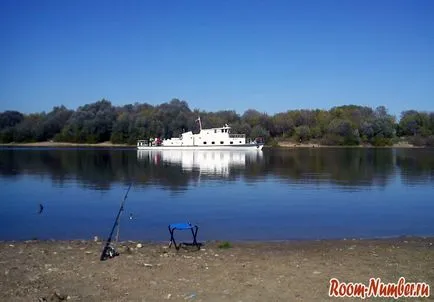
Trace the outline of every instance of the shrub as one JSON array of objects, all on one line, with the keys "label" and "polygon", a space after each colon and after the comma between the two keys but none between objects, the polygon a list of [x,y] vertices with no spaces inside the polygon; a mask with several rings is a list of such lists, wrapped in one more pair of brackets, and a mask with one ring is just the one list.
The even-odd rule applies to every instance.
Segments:
[{"label": "shrub", "polygon": [[417,136],[410,137],[408,140],[410,144],[413,144],[415,146],[424,146],[426,143],[426,139],[422,137],[417,135]]},{"label": "shrub", "polygon": [[217,246],[219,247],[217,248],[224,249],[232,248],[232,244],[230,242],[226,241],[221,243]]}]

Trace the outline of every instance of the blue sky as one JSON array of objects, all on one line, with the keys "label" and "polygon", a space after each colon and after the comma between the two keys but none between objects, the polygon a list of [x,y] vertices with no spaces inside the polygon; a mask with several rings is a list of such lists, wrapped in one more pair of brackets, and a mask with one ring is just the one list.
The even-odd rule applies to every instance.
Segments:
[{"label": "blue sky", "polygon": [[357,104],[375,107],[385,105],[393,115],[407,109],[434,110],[434,0],[358,0],[256,1],[252,0],[190,1],[131,1],[90,0],[48,1],[0,0],[0,111],[13,109],[28,113],[50,110],[53,106],[62,104],[73,109],[81,105],[106,98],[116,105],[137,102],[157,104],[176,98],[188,101],[190,107],[211,110],[233,109],[240,113],[250,108],[271,113],[302,108],[318,108],[325,109],[342,104]]}]

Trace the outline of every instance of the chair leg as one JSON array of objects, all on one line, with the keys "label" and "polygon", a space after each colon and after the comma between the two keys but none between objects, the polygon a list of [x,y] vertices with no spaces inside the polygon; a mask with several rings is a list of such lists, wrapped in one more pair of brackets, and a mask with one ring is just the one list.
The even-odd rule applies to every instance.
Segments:
[{"label": "chair leg", "polygon": [[169,231],[171,236],[169,246],[170,249],[172,245],[172,242],[177,250],[179,249],[176,244],[176,242],[174,238],[174,229],[171,229],[169,225]]},{"label": "chair leg", "polygon": [[177,244],[174,237],[174,231],[177,229],[170,229],[170,228],[169,226],[169,231],[171,235],[171,237],[169,247],[170,248],[173,242],[173,246],[174,245],[176,250],[179,250],[182,244],[182,243]]},{"label": "chair leg", "polygon": [[194,231],[192,227],[191,230],[193,237],[193,245],[195,245],[198,249],[198,250],[200,249],[200,245],[197,242],[197,236],[198,228],[197,226],[193,227],[196,229]]}]

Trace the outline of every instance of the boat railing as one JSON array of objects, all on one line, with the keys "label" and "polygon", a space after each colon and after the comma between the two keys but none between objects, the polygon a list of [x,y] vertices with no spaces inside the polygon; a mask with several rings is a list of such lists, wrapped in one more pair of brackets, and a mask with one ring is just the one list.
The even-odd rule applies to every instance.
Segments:
[{"label": "boat railing", "polygon": [[137,146],[147,146],[149,145],[149,141],[147,140],[138,140],[137,142]]},{"label": "boat railing", "polygon": [[229,134],[229,137],[232,138],[244,138],[247,136],[244,134]]}]

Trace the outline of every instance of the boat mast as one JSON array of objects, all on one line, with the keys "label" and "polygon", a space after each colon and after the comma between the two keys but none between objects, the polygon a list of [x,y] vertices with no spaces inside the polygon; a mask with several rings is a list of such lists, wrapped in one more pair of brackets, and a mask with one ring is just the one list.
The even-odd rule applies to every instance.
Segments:
[{"label": "boat mast", "polygon": [[196,121],[200,122],[199,123],[200,131],[202,130],[202,126],[200,117],[200,115]]}]

